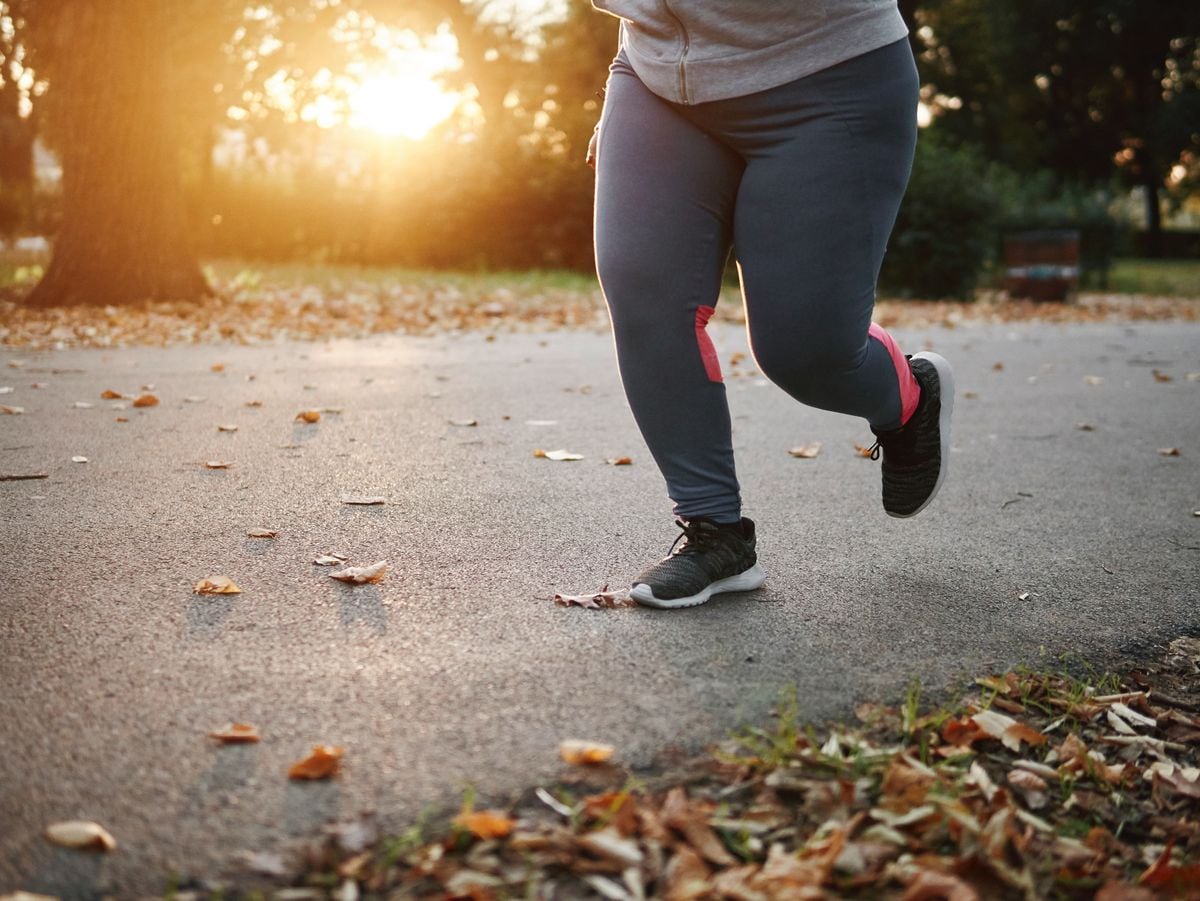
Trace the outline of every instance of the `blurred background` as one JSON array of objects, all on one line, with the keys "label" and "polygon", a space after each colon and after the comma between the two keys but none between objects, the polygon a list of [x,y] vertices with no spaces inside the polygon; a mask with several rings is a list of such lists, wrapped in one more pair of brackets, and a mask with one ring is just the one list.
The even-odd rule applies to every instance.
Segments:
[{"label": "blurred background", "polygon": [[[299,0],[265,3],[224,0],[12,0],[0,3],[0,232],[5,247],[1,281],[27,307],[203,297],[213,288],[213,260],[470,271],[550,269],[590,273],[592,174],[583,161],[616,42],[617,22],[581,0]],[[969,298],[1004,275],[1006,236],[1029,231],[1076,233],[1083,286],[1098,289],[1200,294],[1200,4],[1170,0],[902,0],[922,78],[921,139],[911,186],[889,251],[881,290],[892,297]]]}]

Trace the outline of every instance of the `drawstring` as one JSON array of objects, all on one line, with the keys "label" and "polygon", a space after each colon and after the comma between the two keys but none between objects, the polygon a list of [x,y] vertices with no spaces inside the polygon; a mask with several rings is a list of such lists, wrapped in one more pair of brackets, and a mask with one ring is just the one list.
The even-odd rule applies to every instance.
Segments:
[{"label": "drawstring", "polygon": [[871,460],[878,460],[881,453],[881,443],[878,439],[871,447],[868,455]]}]

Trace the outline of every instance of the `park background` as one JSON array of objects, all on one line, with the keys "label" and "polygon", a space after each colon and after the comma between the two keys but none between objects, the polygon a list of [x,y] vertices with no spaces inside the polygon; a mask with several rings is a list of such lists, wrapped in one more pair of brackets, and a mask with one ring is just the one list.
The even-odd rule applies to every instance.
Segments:
[{"label": "park background", "polygon": [[[29,308],[195,300],[245,287],[248,268],[310,283],[360,267],[385,267],[398,278],[415,271],[556,270],[549,284],[581,287],[590,276],[592,178],[584,160],[617,36],[617,21],[576,0],[312,0],[278,3],[182,0],[14,0],[0,4],[0,236],[7,241],[0,278],[10,301]],[[1200,7],[1166,0],[903,0],[922,79],[922,136],[909,192],[883,270],[881,292],[890,297],[971,299],[979,289],[1002,285],[1004,236],[1030,229],[1073,229],[1081,235],[1083,288],[1155,294],[1200,294]]]}]

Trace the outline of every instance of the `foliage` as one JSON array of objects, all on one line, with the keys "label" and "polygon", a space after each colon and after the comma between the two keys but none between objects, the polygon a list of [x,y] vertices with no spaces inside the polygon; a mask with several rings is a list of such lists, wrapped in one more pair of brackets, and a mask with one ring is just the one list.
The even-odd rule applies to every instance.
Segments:
[{"label": "foliage", "polygon": [[1173,164],[1200,151],[1200,5],[1165,0],[922,0],[914,14],[923,51],[919,56],[926,93],[940,110],[936,129],[982,147],[989,157],[1027,173],[1048,167],[1062,177],[1104,183],[1115,173],[1148,190],[1151,229],[1158,225],[1158,194]]},{"label": "foliage", "polygon": [[1116,193],[1113,188],[1104,186],[1093,187],[1063,179],[1050,170],[1021,174],[998,164],[990,167],[987,176],[1000,200],[999,234],[1028,230],[1074,230],[1080,233],[1081,281],[1086,286],[1107,287],[1109,271],[1124,236],[1122,228],[1109,211]]},{"label": "foliage", "polygon": [[984,176],[988,168],[978,154],[968,149],[956,149],[924,136],[918,145],[911,178],[886,255],[881,276],[881,290],[904,296],[927,298],[955,297],[969,300],[992,251],[1001,207],[997,191]]}]

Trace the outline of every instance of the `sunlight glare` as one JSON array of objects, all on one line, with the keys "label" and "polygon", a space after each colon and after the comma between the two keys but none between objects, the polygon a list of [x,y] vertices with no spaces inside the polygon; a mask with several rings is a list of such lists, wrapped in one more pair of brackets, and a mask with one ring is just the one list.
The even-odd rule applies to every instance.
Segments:
[{"label": "sunlight glare", "polygon": [[390,70],[367,75],[350,91],[348,99],[350,110],[349,123],[353,127],[370,131],[383,136],[421,139],[433,128],[451,116],[461,99],[458,94],[445,91],[430,75],[415,68],[406,71],[397,67]]}]

